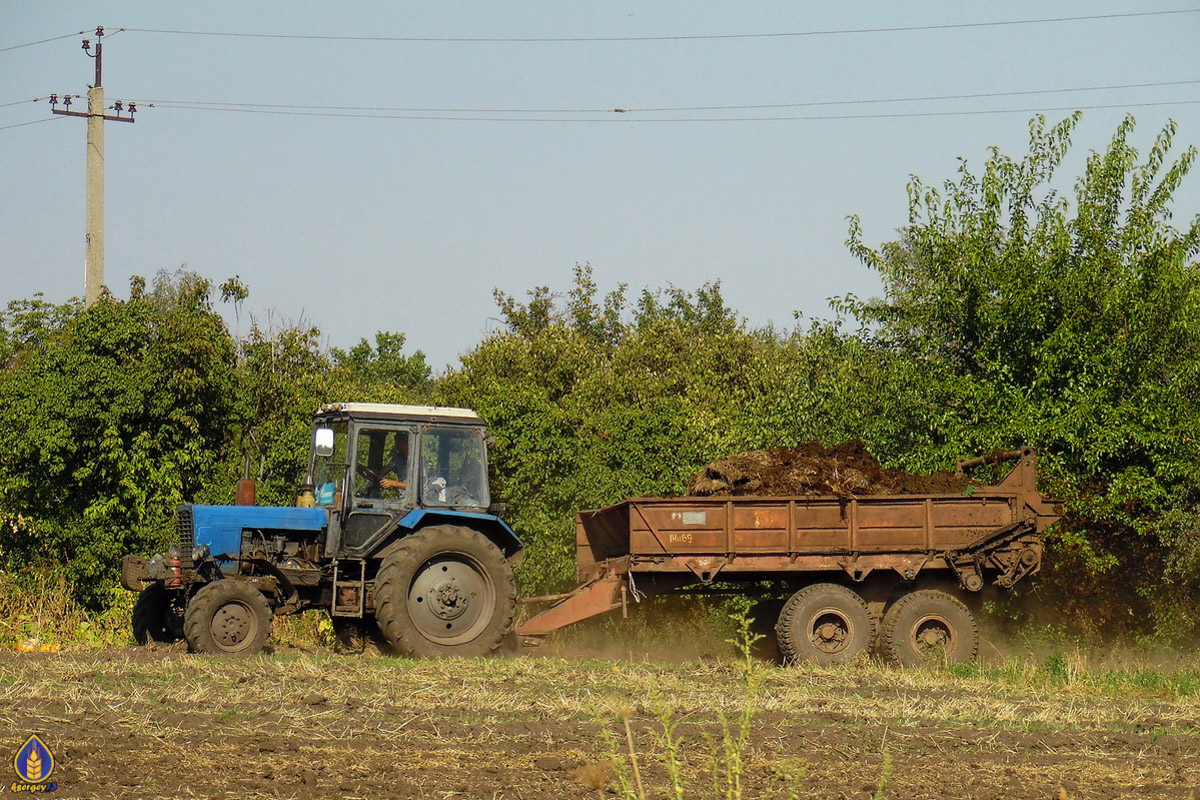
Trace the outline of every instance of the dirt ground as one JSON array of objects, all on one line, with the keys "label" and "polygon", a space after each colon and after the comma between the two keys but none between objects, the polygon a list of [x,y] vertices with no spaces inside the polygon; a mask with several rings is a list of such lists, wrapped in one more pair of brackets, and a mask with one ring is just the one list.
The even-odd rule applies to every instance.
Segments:
[{"label": "dirt ground", "polygon": [[887,494],[962,493],[972,482],[966,477],[947,472],[924,476],[883,468],[860,440],[850,440],[828,448],[814,442],[791,448],[784,447],[740,453],[717,460],[705,466],[690,482],[687,494],[691,496],[735,496],[758,495],[768,496],[809,495],[857,496]]},{"label": "dirt ground", "polygon": [[282,652],[238,661],[191,655],[174,649],[82,650],[48,654],[0,653],[0,760],[13,781],[11,756],[30,733],[38,733],[52,750],[59,797],[472,798],[539,800],[616,796],[611,761],[616,749],[603,741],[602,728],[626,748],[622,718],[628,718],[648,797],[668,797],[659,729],[666,708],[678,725],[687,797],[714,797],[708,763],[723,752],[722,713],[733,723],[746,707],[755,711],[741,771],[745,797],[872,798],[887,777],[882,796],[893,798],[1054,798],[1190,798],[1200,786],[1200,685],[1068,673],[1051,682],[1028,670],[906,671],[869,664],[835,670],[755,664],[759,690],[747,689],[741,664],[732,658],[678,663],[529,656],[489,660],[411,661],[370,655]]}]

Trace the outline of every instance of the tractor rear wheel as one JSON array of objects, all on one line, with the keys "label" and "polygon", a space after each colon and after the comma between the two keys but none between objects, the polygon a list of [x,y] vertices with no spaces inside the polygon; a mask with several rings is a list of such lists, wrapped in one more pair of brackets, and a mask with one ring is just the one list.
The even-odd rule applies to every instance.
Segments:
[{"label": "tractor rear wheel", "polygon": [[134,606],[131,619],[134,638],[137,644],[146,645],[152,642],[161,643],[171,643],[177,641],[183,637],[182,627],[171,606],[171,595],[160,581],[149,585],[139,594]]},{"label": "tractor rear wheel", "polygon": [[957,598],[945,592],[936,590],[920,590],[905,595],[892,604],[884,616],[882,630],[882,648],[886,657],[895,662],[905,666],[952,664],[968,662],[974,659],[978,648],[978,629],[971,611]]},{"label": "tractor rear wheel", "polygon": [[511,566],[497,546],[475,530],[454,526],[433,526],[406,537],[382,561],[375,584],[375,616],[382,632],[397,654],[414,657],[483,656],[496,652],[511,629],[516,607],[516,591]]},{"label": "tractor rear wheel", "polygon": [[869,651],[875,635],[875,620],[863,599],[852,590],[837,584],[824,583],[809,586],[795,593],[782,608],[776,627],[776,633],[781,653],[786,661],[808,661],[824,666],[851,661]]},{"label": "tractor rear wheel", "polygon": [[184,634],[190,649],[195,652],[241,656],[258,653],[264,648],[271,634],[273,625],[273,613],[265,597],[256,587],[245,581],[234,579],[222,579],[207,584],[198,590],[188,604],[185,615]]}]

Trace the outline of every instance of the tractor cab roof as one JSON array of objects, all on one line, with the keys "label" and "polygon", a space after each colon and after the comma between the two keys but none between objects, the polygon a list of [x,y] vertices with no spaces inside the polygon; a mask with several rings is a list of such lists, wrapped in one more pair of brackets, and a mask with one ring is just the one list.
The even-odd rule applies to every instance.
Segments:
[{"label": "tractor cab roof", "polygon": [[317,420],[347,417],[358,419],[385,420],[390,421],[445,422],[464,424],[483,424],[480,418],[473,410],[462,408],[416,405],[373,403],[332,403],[322,405],[316,415]]}]

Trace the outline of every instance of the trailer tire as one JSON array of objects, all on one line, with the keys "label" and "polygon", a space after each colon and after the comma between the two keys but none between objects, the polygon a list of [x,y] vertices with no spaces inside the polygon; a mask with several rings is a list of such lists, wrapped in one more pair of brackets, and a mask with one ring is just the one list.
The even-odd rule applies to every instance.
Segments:
[{"label": "trailer tire", "polygon": [[192,596],[185,613],[184,634],[191,651],[236,656],[252,655],[261,651],[269,640],[273,625],[273,612],[265,597],[255,586],[245,581],[234,579],[222,579],[205,584]]},{"label": "trailer tire", "polygon": [[776,626],[776,636],[785,662],[808,661],[823,666],[849,662],[868,652],[875,638],[875,620],[866,604],[856,592],[839,584],[823,583],[809,586],[793,594],[783,607]]},{"label": "trailer tire", "polygon": [[173,643],[183,638],[182,626],[173,618],[171,606],[171,596],[161,581],[150,585],[140,592],[133,608],[131,619],[132,630],[135,642],[139,645],[146,645],[152,642],[159,643]]},{"label": "trailer tire", "polygon": [[497,546],[475,530],[457,526],[431,526],[403,539],[381,562],[375,585],[375,616],[381,631],[397,654],[414,657],[485,656],[497,652],[512,627],[516,606],[516,590],[511,566]]},{"label": "trailer tire", "polygon": [[881,640],[883,653],[889,660],[904,666],[921,666],[964,663],[974,659],[978,648],[978,628],[973,615],[961,601],[952,595],[938,590],[919,590],[905,595],[891,605],[884,615]]}]

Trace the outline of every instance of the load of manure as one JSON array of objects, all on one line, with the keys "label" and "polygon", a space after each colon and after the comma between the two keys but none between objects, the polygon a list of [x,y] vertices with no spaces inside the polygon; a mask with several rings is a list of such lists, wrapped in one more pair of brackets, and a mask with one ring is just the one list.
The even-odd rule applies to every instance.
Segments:
[{"label": "load of manure", "polygon": [[973,483],[965,476],[946,471],[924,477],[882,467],[861,440],[854,439],[826,448],[813,441],[793,448],[783,447],[745,452],[712,461],[693,477],[686,492],[690,496],[854,496],[896,494],[961,494]]}]

